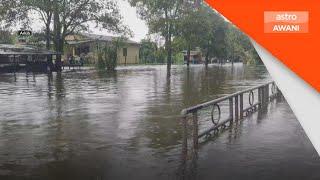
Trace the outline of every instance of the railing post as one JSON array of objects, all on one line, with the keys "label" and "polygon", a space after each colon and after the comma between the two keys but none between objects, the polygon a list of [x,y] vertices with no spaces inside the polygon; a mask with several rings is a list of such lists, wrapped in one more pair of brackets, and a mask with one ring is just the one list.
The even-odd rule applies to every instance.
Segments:
[{"label": "railing post", "polygon": [[262,103],[262,95],[261,88],[258,88],[258,101],[261,107]]},{"label": "railing post", "polygon": [[198,122],[197,111],[193,113],[193,147],[194,145],[193,149],[196,150],[198,149]]},{"label": "railing post", "polygon": [[277,88],[277,96],[276,94],[277,98],[278,98],[282,96],[282,93],[278,87]]},{"label": "railing post", "polygon": [[233,97],[229,98],[229,114],[230,112],[229,117],[231,122],[232,122],[234,118],[233,117]]},{"label": "railing post", "polygon": [[270,102],[269,101],[269,84],[267,84],[265,88],[266,88],[266,103]]},{"label": "railing post", "polygon": [[262,87],[261,90],[261,107],[265,107],[266,101],[266,94],[265,91],[266,93],[266,88],[264,87]]},{"label": "railing post", "polygon": [[182,120],[183,130],[182,149],[182,153],[183,157],[187,157],[188,151],[188,138],[187,123],[187,116],[185,115],[183,115],[181,119]]},{"label": "railing post", "polygon": [[240,96],[236,95],[235,98],[235,120],[238,121],[239,119],[239,102],[238,97]]},{"label": "railing post", "polygon": [[266,99],[266,87],[265,85],[262,89],[263,93],[263,99],[262,97],[263,101],[263,106],[265,106],[266,102],[267,104]]},{"label": "railing post", "polygon": [[243,94],[240,94],[240,119],[243,119]]}]

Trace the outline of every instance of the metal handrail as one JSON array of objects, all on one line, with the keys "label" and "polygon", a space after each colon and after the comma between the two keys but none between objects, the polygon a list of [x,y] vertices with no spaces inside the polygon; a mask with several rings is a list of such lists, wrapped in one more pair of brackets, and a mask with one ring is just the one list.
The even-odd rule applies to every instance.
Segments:
[{"label": "metal handrail", "polygon": [[[196,149],[198,148],[198,139],[206,136],[210,136],[213,131],[213,135],[214,134],[225,128],[229,122],[230,127],[235,119],[237,121],[257,111],[261,108],[267,107],[268,102],[276,98],[281,93],[278,89],[273,81],[257,86],[241,91],[232,94],[227,96],[223,97],[191,107],[181,110],[181,116],[183,128],[183,151],[186,152],[188,151],[188,132],[187,128],[188,120],[188,115],[192,113],[192,122],[193,148]],[[208,107],[212,105],[211,118],[213,126],[204,131],[199,133],[199,128],[198,111]],[[225,119],[220,121],[221,117],[221,109],[219,105],[222,101],[229,101],[229,116]],[[244,94],[249,93],[249,107],[244,108]],[[258,89],[258,102],[254,103],[254,91]],[[214,110],[217,109],[219,113],[218,116],[218,120],[214,120]],[[270,91],[270,84],[273,84]]]},{"label": "metal handrail", "polygon": [[184,116],[188,114],[190,114],[194,112],[204,108],[207,107],[214,105],[218,103],[229,99],[252,91],[266,86],[267,85],[274,84],[274,81],[271,81],[262,85],[257,86],[241,91],[237,92],[227,96],[221,97],[217,99],[200,104],[198,104],[198,105],[183,109],[181,112],[181,115]]}]

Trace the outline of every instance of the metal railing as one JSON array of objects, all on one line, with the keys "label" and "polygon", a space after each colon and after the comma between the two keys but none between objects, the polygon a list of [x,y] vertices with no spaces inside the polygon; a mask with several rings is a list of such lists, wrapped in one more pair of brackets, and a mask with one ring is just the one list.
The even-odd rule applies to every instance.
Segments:
[{"label": "metal railing", "polygon": [[[197,148],[199,143],[198,139],[206,136],[210,136],[213,134],[219,133],[220,129],[224,129],[229,126],[235,121],[241,120],[262,108],[267,106],[269,101],[274,99],[281,93],[273,81],[265,84],[254,87],[223,97],[204,103],[191,107],[185,109],[181,111],[183,128],[184,133],[183,144],[184,148],[187,148],[188,140],[188,120],[191,114],[192,122],[191,124],[192,128],[193,147]],[[201,111],[205,111],[203,117],[209,117],[211,121],[210,124],[212,123],[211,127],[207,128],[203,131],[199,133],[199,115]],[[222,114],[226,115],[228,117],[222,117]],[[244,100],[246,96],[247,100]]]}]

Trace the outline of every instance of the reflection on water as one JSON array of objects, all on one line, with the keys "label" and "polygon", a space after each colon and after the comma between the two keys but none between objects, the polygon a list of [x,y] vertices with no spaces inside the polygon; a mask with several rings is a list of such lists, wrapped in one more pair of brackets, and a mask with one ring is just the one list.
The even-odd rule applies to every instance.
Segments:
[{"label": "reflection on water", "polygon": [[198,154],[187,173],[181,173],[181,152],[182,130],[179,118],[181,109],[269,81],[270,77],[263,66],[248,67],[237,64],[233,66],[211,66],[207,69],[202,66],[193,66],[189,68],[178,66],[172,68],[171,75],[167,73],[166,66],[150,66],[120,67],[116,73],[100,72],[91,69],[49,74],[1,74],[0,82],[0,178],[16,178],[29,177],[33,179],[170,179],[214,179],[230,178],[245,179],[267,178],[270,173],[283,179],[290,178],[305,179],[310,177],[319,178],[320,174],[315,170],[320,167],[316,153],[286,103],[272,104],[267,114],[254,116],[240,124],[232,131],[223,133],[213,141],[208,142],[200,147]]}]

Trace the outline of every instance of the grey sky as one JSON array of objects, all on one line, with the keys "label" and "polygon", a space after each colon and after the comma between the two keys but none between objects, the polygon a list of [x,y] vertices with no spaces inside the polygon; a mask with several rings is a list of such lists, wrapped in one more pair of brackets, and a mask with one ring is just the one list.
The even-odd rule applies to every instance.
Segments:
[{"label": "grey sky", "polygon": [[[125,0],[119,0],[118,3],[122,15],[124,19],[123,20],[126,25],[128,25],[133,32],[134,34],[133,40],[139,41],[147,36],[148,30],[146,23],[137,17],[136,10],[136,8],[130,6],[130,4]],[[92,32],[98,34],[109,34],[105,31],[101,31],[98,29],[91,28]]]},{"label": "grey sky", "polygon": [[[123,17],[123,20],[124,24],[128,25],[129,27],[133,32],[134,37],[130,39],[137,41],[141,41],[139,40],[144,39],[148,32],[148,28],[145,22],[138,18],[136,12],[136,8],[130,6],[130,4],[125,0],[119,0],[117,1]],[[41,23],[39,22],[37,17],[34,17],[33,20],[31,27],[33,31],[38,31],[43,27]],[[102,30],[95,28],[93,26],[89,28],[92,33],[103,35],[113,35],[109,33],[108,34],[107,30]]]}]

